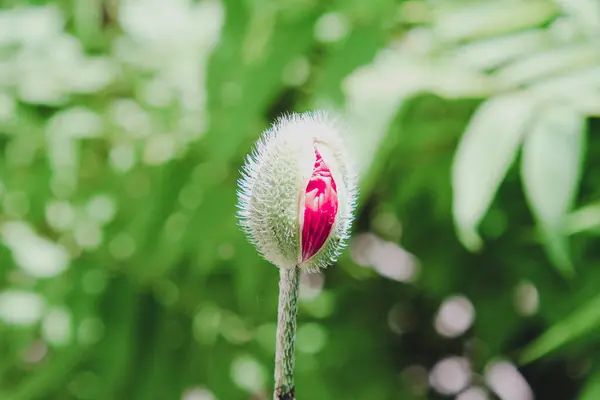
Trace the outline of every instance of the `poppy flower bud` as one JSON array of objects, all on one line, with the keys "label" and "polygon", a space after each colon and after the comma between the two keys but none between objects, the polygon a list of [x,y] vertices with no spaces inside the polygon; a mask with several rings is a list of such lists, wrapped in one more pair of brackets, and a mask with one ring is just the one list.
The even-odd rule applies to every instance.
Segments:
[{"label": "poppy flower bud", "polygon": [[324,268],[336,260],[348,237],[356,201],[357,178],[343,144],[342,136],[345,131],[340,122],[321,112],[310,112],[282,117],[269,129],[264,132],[246,161],[239,181],[238,202],[240,223],[249,238],[264,258],[281,268],[299,267],[311,271]]}]

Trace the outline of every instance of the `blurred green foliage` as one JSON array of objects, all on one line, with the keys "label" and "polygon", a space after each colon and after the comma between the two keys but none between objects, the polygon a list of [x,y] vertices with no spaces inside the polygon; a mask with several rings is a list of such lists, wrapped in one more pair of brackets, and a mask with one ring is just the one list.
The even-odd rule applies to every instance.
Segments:
[{"label": "blurred green foliage", "polygon": [[347,142],[361,171],[361,196],[353,243],[335,267],[303,279],[298,331],[297,396],[301,399],[439,399],[597,399],[600,392],[600,294],[600,254],[595,246],[600,230],[600,123],[600,3],[595,0],[370,1],[262,0],[5,0],[0,15],[0,237],[0,399],[145,399],[270,399],[277,298],[277,274],[245,240],[235,220],[237,170],[257,135],[282,113],[317,108],[335,109],[354,129]]}]

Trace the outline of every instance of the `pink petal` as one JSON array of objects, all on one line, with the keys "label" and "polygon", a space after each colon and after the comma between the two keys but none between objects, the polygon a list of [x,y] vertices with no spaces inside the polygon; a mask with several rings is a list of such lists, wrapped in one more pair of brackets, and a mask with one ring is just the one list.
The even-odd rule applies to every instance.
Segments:
[{"label": "pink petal", "polygon": [[304,216],[302,230],[302,262],[307,261],[319,251],[329,236],[334,223],[338,208],[337,188],[330,170],[325,163],[318,151],[315,149],[316,157],[313,172],[305,191]]}]

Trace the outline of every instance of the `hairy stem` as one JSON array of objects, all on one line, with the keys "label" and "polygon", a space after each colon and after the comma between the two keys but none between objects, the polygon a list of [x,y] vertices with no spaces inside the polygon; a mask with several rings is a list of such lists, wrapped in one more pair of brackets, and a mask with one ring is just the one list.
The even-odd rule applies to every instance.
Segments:
[{"label": "hairy stem", "polygon": [[296,318],[298,306],[298,297],[300,274],[300,270],[298,267],[291,269],[280,268],[278,320],[276,339],[275,382],[275,387],[274,400],[295,400],[293,379],[296,332]]}]

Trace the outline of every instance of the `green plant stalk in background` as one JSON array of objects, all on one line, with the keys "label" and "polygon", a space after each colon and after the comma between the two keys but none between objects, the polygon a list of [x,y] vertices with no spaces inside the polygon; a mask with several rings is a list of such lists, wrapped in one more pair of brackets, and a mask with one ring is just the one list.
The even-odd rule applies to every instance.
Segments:
[{"label": "green plant stalk in background", "polygon": [[274,400],[295,400],[293,377],[294,371],[294,360],[296,333],[296,318],[298,307],[298,298],[300,274],[302,272],[296,267],[292,269],[280,268],[278,319],[276,338],[275,383]]}]

